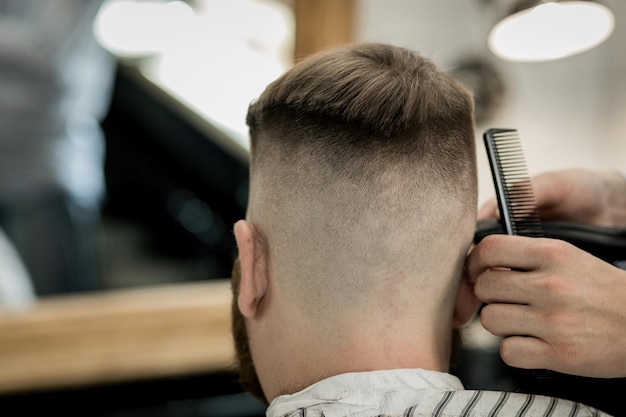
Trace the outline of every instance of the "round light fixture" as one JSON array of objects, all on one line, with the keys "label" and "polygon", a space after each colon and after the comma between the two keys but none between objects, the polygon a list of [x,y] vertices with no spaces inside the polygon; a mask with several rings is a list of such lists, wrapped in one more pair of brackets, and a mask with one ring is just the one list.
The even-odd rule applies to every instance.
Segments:
[{"label": "round light fixture", "polygon": [[563,58],[583,52],[597,46],[608,38],[614,30],[615,23],[613,14],[610,9],[598,3],[590,1],[571,1],[553,2],[535,1],[533,6],[517,12],[507,17],[494,26],[488,37],[488,46],[495,55],[505,60],[521,62],[534,62],[552,60]]}]

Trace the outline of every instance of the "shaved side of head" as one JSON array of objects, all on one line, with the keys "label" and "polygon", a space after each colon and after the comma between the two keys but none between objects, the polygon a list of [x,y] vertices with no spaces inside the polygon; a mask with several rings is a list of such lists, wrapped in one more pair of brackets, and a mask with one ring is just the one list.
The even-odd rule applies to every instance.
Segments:
[{"label": "shaved side of head", "polygon": [[476,205],[475,154],[472,97],[454,78],[439,71],[432,62],[409,50],[377,44],[363,44],[323,52],[301,63],[270,85],[256,102],[251,104],[248,115],[252,143],[251,180],[248,217],[267,238],[274,274],[282,288],[298,303],[324,320],[341,309],[363,302],[390,277],[417,277],[444,276],[436,285],[447,286],[462,259],[460,242],[468,239],[466,221],[472,222]]}]

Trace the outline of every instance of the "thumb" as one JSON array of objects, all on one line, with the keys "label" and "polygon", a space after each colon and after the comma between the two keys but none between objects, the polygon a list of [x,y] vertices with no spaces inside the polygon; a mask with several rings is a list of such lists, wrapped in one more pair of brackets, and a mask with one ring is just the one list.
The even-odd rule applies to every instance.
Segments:
[{"label": "thumb", "polygon": [[497,202],[494,197],[483,204],[477,213],[477,220],[493,218],[499,219],[500,215]]}]

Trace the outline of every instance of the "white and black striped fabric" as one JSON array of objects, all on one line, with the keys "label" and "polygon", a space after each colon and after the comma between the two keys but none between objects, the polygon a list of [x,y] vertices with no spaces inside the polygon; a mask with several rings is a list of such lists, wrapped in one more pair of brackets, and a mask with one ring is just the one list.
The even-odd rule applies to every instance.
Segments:
[{"label": "white and black striped fabric", "polygon": [[545,396],[520,393],[491,391],[464,390],[459,379],[449,374],[419,369],[395,370],[351,373],[338,375],[319,382],[297,393],[278,397],[270,405],[267,411],[267,417],[609,417],[606,413],[577,402]]}]

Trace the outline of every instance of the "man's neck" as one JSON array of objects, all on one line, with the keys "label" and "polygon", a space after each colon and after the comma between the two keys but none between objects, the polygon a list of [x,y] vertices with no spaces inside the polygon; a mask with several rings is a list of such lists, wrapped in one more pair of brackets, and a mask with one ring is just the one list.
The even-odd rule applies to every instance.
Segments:
[{"label": "man's neck", "polygon": [[389,325],[383,323],[379,326],[365,326],[361,323],[355,323],[345,328],[350,330],[326,332],[301,331],[314,326],[301,325],[294,328],[294,323],[284,328],[284,343],[281,342],[267,364],[275,378],[266,382],[266,392],[271,399],[278,395],[294,393],[326,378],[344,373],[379,370],[415,368],[446,372],[449,366],[451,336],[443,334],[440,330],[415,327],[408,328],[400,325]]}]

